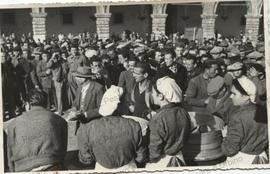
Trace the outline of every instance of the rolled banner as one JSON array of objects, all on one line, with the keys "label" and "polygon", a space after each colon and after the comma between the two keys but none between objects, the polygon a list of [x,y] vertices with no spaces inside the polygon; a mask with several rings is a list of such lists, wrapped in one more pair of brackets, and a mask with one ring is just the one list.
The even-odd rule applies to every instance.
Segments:
[{"label": "rolled banner", "polygon": [[139,123],[141,127],[142,132],[142,136],[145,136],[147,132],[148,125],[148,121],[142,118],[141,118],[134,116],[126,115],[121,116],[128,119],[131,119]]}]

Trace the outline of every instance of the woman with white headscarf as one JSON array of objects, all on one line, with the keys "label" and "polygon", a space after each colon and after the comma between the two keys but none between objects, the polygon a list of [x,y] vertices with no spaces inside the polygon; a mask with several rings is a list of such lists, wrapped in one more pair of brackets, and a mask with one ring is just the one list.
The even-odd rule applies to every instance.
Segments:
[{"label": "woman with white headscarf", "polygon": [[265,113],[261,112],[255,104],[256,92],[256,86],[252,81],[247,78],[240,78],[233,81],[233,85],[231,91],[231,97],[234,105],[240,106],[238,110],[236,110],[234,114],[230,116],[226,134],[221,146],[223,154],[228,157],[224,163],[219,164],[220,167],[237,167],[241,167],[245,165],[256,164],[263,164],[268,163],[268,158],[265,151],[268,145],[268,138],[267,121]]},{"label": "woman with white headscarf", "polygon": [[135,121],[131,119],[122,117],[117,114],[117,107],[120,102],[120,98],[123,93],[123,88],[115,86],[112,85],[104,94],[100,104],[99,113],[102,117],[98,119],[93,120],[85,125],[85,129],[82,130],[79,149],[79,159],[81,163],[87,164],[91,164],[96,161],[95,170],[98,171],[111,171],[111,169],[117,169],[117,171],[122,171],[133,170],[137,168],[136,163],[145,163],[148,157],[147,154],[147,149],[145,145],[143,145],[142,134],[142,130],[140,124]]},{"label": "woman with white headscarf", "polygon": [[180,88],[177,84],[174,79],[173,79],[166,76],[157,80],[152,89],[152,96],[154,104],[159,105],[161,109],[157,110],[157,114],[152,117],[149,123],[150,134],[149,153],[149,158],[150,162],[145,167],[150,168],[161,169],[165,167],[174,167],[186,165],[182,153],[182,149],[185,142],[188,136],[190,129],[190,122],[188,114],[183,108],[178,105],[182,102],[182,92]]}]

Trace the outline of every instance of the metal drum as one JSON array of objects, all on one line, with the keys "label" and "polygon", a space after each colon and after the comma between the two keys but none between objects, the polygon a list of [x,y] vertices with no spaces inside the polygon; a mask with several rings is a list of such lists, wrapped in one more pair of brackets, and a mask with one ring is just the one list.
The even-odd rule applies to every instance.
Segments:
[{"label": "metal drum", "polygon": [[224,126],[223,120],[218,117],[208,114],[202,113],[198,113],[190,112],[191,128],[191,133],[183,149],[183,154],[186,161],[187,165],[214,165],[219,163],[225,160],[225,158],[221,150],[221,144],[223,139],[221,131]]}]

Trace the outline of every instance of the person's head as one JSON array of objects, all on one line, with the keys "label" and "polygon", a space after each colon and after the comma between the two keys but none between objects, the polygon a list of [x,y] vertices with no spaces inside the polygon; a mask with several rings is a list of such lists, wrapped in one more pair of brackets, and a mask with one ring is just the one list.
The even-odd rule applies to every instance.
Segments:
[{"label": "person's head", "polygon": [[243,64],[240,60],[238,61],[237,61],[232,64],[228,66],[227,67],[227,71],[231,72],[234,78],[240,78],[243,74],[243,67],[244,69]]},{"label": "person's head", "polygon": [[102,69],[102,64],[101,59],[97,56],[93,56],[90,61],[91,62],[91,66],[90,64],[92,71],[93,74],[99,73]]},{"label": "person's head", "polygon": [[183,55],[184,51],[184,47],[182,45],[178,44],[175,46],[175,51],[174,49],[176,56],[177,57],[181,57]]},{"label": "person's head", "polygon": [[203,67],[204,72],[203,72],[205,76],[209,77],[207,78],[212,78],[216,77],[219,72],[218,71],[219,68],[218,63],[216,60],[206,60],[208,61],[204,62]]},{"label": "person's head", "polygon": [[173,50],[169,49],[165,51],[164,56],[164,61],[167,67],[170,67],[172,64],[173,66],[173,64],[175,60],[175,54]]},{"label": "person's head", "polygon": [[187,55],[185,59],[184,65],[189,73],[191,71],[196,67],[197,64],[196,60],[197,62],[197,58],[193,55]]},{"label": "person's head", "polygon": [[152,90],[151,95],[153,103],[156,105],[162,106],[171,103],[178,103],[182,102],[182,93],[181,89],[177,84],[174,79],[171,78],[167,76],[164,76],[164,77],[154,80],[154,82],[152,86]]},{"label": "person's head", "polygon": [[162,41],[159,41],[158,44],[158,48],[160,49],[164,49],[165,45]]},{"label": "person's head", "polygon": [[72,56],[76,56],[78,53],[78,47],[74,46],[73,45],[70,49],[70,52]]},{"label": "person's head", "polygon": [[101,56],[102,61],[102,65],[105,67],[110,64],[110,57],[106,54],[105,54]]},{"label": "person's head", "polygon": [[207,91],[208,95],[214,98],[215,99],[219,99],[223,97],[223,95],[224,97],[227,91],[227,88],[225,84],[224,78],[220,76],[218,76],[214,78],[210,80],[210,81],[207,86]]},{"label": "person's head", "polygon": [[134,57],[130,57],[128,60],[128,70],[131,72],[135,71],[134,70],[135,64],[139,61]]},{"label": "person's head", "polygon": [[135,65],[134,69],[133,70],[133,77],[135,78],[136,82],[141,82],[148,78],[149,78],[150,73],[151,69],[149,65],[150,64],[139,62],[138,61]]},{"label": "person's head", "polygon": [[241,78],[237,79],[234,79],[233,81],[233,85],[231,89],[231,96],[230,96],[234,105],[237,106],[241,106],[246,105],[250,103],[255,103],[256,93],[256,87],[255,85],[250,79],[246,78]]},{"label": "person's head", "polygon": [[160,49],[156,49],[158,50],[155,50],[155,56],[154,54],[155,58],[154,56],[155,61],[159,63],[163,60],[163,56],[164,56],[161,50]]},{"label": "person's head", "polygon": [[7,58],[7,56],[6,52],[1,52],[1,63],[5,63]]},{"label": "person's head", "polygon": [[29,102],[31,106],[37,106],[46,107],[47,103],[47,97],[46,93],[43,92],[38,90],[31,90],[29,93]]},{"label": "person's head", "polygon": [[86,57],[90,60],[93,56],[97,56],[98,54],[98,52],[94,49],[91,48],[91,49],[86,50],[84,54],[85,54]]},{"label": "person's head", "polygon": [[75,76],[75,80],[78,85],[81,85],[85,83],[86,82],[90,81],[90,80],[92,76],[92,72],[90,67],[84,66],[79,66],[77,69],[77,71],[73,73],[73,76]]},{"label": "person's head", "polygon": [[208,59],[209,61],[209,55],[205,54],[201,56],[200,59],[201,64],[204,64]]},{"label": "person's head", "polygon": [[13,55],[16,57],[20,55],[21,53],[21,51],[19,47],[17,47],[13,49]]},{"label": "person's head", "polygon": [[129,52],[126,50],[122,50],[118,53],[117,57],[118,55],[118,63],[121,64],[123,64],[126,60],[127,62],[127,60],[129,57]]},{"label": "person's head", "polygon": [[47,62],[49,59],[49,53],[47,52],[42,52],[41,57],[43,61]]}]

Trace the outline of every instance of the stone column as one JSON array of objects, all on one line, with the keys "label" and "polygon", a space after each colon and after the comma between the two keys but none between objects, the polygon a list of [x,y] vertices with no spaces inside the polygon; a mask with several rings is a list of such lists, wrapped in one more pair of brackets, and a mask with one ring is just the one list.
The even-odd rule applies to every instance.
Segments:
[{"label": "stone column", "polygon": [[99,39],[102,39],[104,42],[105,40],[110,38],[110,28],[109,23],[111,15],[111,13],[97,13],[95,14],[96,18],[96,22],[97,32]]},{"label": "stone column", "polygon": [[155,36],[155,40],[158,40],[162,34],[165,34],[166,26],[166,19],[168,15],[166,13],[167,4],[154,4],[152,5],[153,9],[152,14],[151,13],[152,21],[152,34],[153,32]]},{"label": "stone column", "polygon": [[33,38],[36,42],[39,38],[41,42],[46,39],[46,21],[47,13],[45,13],[45,9],[43,8],[33,8],[32,11],[31,15],[32,17],[32,26],[33,34]]},{"label": "stone column", "polygon": [[203,37],[203,38],[207,38],[207,39],[211,38],[215,38],[215,23],[217,15],[215,14],[203,14],[201,15],[202,21]]},{"label": "stone column", "polygon": [[152,20],[152,31],[155,35],[155,40],[159,40],[157,39],[162,35],[160,34],[165,34],[166,22],[166,17],[169,15],[165,14],[151,14]]},{"label": "stone column", "polygon": [[262,15],[253,15],[247,14],[246,16],[245,14],[246,20],[246,26],[245,33],[246,37],[250,39],[254,46],[257,42],[258,38],[259,27],[260,23],[260,17],[261,19]]}]

